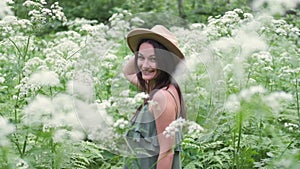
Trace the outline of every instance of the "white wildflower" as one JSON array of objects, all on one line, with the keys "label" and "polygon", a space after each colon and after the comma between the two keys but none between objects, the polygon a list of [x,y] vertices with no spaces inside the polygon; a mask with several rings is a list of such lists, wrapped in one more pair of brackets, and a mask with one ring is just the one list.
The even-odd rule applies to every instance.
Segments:
[{"label": "white wildflower", "polygon": [[243,10],[238,8],[237,8],[233,10],[234,12],[239,13],[243,13]]},{"label": "white wildflower", "polygon": [[65,14],[63,12],[63,8],[58,5],[58,2],[55,2],[55,4],[51,6],[52,11],[54,16],[56,16],[52,19],[56,19],[60,21],[65,22],[67,21]]},{"label": "white wildflower", "polygon": [[44,8],[40,11],[45,15],[50,15],[51,16],[52,15],[52,11],[51,10],[47,8]]},{"label": "white wildflower", "polygon": [[17,161],[16,166],[15,164],[16,169],[29,169],[29,164],[24,160],[19,158]]},{"label": "white wildflower", "polygon": [[236,36],[235,39],[235,43],[240,44],[242,50],[241,51],[241,55],[245,57],[246,57],[250,54],[256,51],[267,50],[268,48],[268,46],[264,40],[265,39],[262,39],[258,33],[251,31],[250,32],[245,28],[247,30],[242,30],[238,31]]},{"label": "white wildflower", "polygon": [[113,120],[111,116],[106,112],[105,108],[101,107],[98,103],[91,104],[78,100],[74,103],[76,107],[76,111],[75,113],[79,122],[80,122],[81,126],[85,131],[88,135],[93,134],[95,134],[96,130],[98,132],[101,132],[97,134],[103,135],[106,134],[110,135],[112,133],[106,133],[109,131],[105,131],[113,125]]},{"label": "white wildflower", "polygon": [[141,92],[139,93],[134,96],[134,100],[135,102],[139,102],[143,100],[144,99],[148,98],[150,96],[148,94],[144,92]]},{"label": "white wildflower", "polygon": [[175,120],[166,127],[164,133],[163,131],[163,135],[166,135],[164,136],[168,138],[171,137],[175,137],[176,132],[181,131],[183,127],[186,122],[186,120],[180,117],[181,118],[179,118]]},{"label": "white wildflower", "polygon": [[10,143],[8,139],[6,138],[7,136],[15,131],[15,127],[12,123],[11,125],[8,120],[0,116],[0,147],[3,146],[5,146],[9,144]]},{"label": "white wildflower", "polygon": [[194,29],[199,29],[200,30],[206,27],[206,25],[202,23],[194,23],[190,24],[189,28],[193,30]]},{"label": "white wildflower", "polygon": [[117,59],[117,56],[113,54],[110,53],[105,55],[104,54],[103,59],[108,60],[113,60]]},{"label": "white wildflower", "polygon": [[24,122],[25,124],[30,126],[33,125],[39,125],[44,123],[50,120],[54,112],[54,106],[49,98],[44,96],[38,95],[33,101],[24,108]]},{"label": "white wildflower", "polygon": [[95,102],[97,105],[99,109],[105,109],[111,106],[111,101],[110,100],[106,100],[100,101],[101,100],[96,100]]},{"label": "white wildflower", "polygon": [[49,132],[50,132],[51,128],[53,128],[53,126],[49,124],[45,123],[43,125],[42,131],[46,133]]},{"label": "white wildflower", "polygon": [[107,127],[109,125],[110,127],[113,123],[113,119],[112,116],[111,116],[107,113],[106,108],[111,104],[107,101],[103,101],[102,103],[94,103],[94,106],[95,104],[97,110],[96,111],[98,116],[102,117],[101,118],[102,123],[105,123],[105,126],[103,127]]},{"label": "white wildflower", "polygon": [[91,73],[81,72],[76,72],[74,75],[74,80],[68,82],[67,87],[67,91],[68,93],[87,101],[91,101],[94,96],[94,83],[92,75],[89,74]]},{"label": "white wildflower", "polygon": [[245,19],[252,20],[253,20],[254,16],[250,13],[244,13],[243,15]]},{"label": "white wildflower", "polygon": [[228,111],[232,112],[236,112],[239,111],[241,105],[241,101],[243,100],[249,102],[252,98],[254,95],[259,94],[264,94],[266,92],[264,88],[261,86],[251,86],[251,87],[247,89],[243,89],[239,94],[234,94],[230,95],[228,99],[224,105],[224,108]]},{"label": "white wildflower", "polygon": [[240,106],[240,101],[238,97],[236,96],[238,95],[230,95],[228,99],[225,103],[224,107],[227,111],[232,112],[237,112],[240,108],[241,104]]},{"label": "white wildflower", "polygon": [[264,88],[263,87],[259,85],[260,86],[251,86],[251,87],[247,89],[243,89],[239,94],[239,98],[244,100],[249,101],[253,95],[258,94],[262,94],[266,92]]},{"label": "white wildflower", "polygon": [[262,52],[255,53],[251,56],[253,57],[257,57],[259,62],[262,62],[260,63],[265,64],[265,62],[268,63],[272,63],[273,57],[272,59],[272,55],[268,52],[264,51],[260,51]]},{"label": "white wildflower", "polygon": [[145,23],[145,21],[138,17],[133,17],[130,22],[134,24],[135,25],[137,25]]},{"label": "white wildflower", "polygon": [[119,95],[124,97],[128,97],[130,92],[129,88],[128,90],[123,90],[122,93],[121,91]]},{"label": "white wildflower", "polygon": [[278,28],[274,31],[281,36],[286,36],[287,34],[287,33],[284,29],[280,28]]},{"label": "white wildflower", "polygon": [[40,71],[42,72],[38,72],[31,75],[28,82],[30,84],[36,84],[42,86],[57,86],[60,82],[58,76],[55,72],[51,71]]},{"label": "white wildflower", "polygon": [[158,108],[155,110],[160,110],[158,106],[158,102],[153,100],[149,100],[147,101],[149,105],[149,107],[153,107]]},{"label": "white wildflower", "polygon": [[297,124],[285,122],[284,125],[284,127],[289,128],[287,129],[292,130],[299,129],[299,125]]},{"label": "white wildflower", "polygon": [[6,1],[7,4],[14,4],[15,3],[14,0],[3,0]]},{"label": "white wildflower", "polygon": [[[104,143],[102,142],[107,142],[108,140],[112,140],[114,136],[115,133],[112,128],[107,126],[105,127],[104,127],[101,125],[96,125],[98,126],[93,126],[95,127],[91,130],[87,132],[87,137],[92,140],[95,141],[100,142]],[[110,143],[112,143],[111,141]]]},{"label": "white wildflower", "polygon": [[272,108],[272,109],[275,113],[279,112],[282,108],[282,107],[281,103],[284,102],[291,101],[293,98],[291,94],[287,93],[280,91],[282,92],[274,92],[264,97],[263,98],[264,102],[270,107]]},{"label": "white wildflower", "polygon": [[5,79],[4,77],[0,77],[0,84],[3,83],[4,83]]},{"label": "white wildflower", "polygon": [[69,131],[65,129],[60,129],[56,131],[55,132],[53,137],[53,141],[56,143],[64,142],[65,141],[69,141],[74,142],[79,141],[85,138],[83,137],[85,136],[83,132],[76,130],[72,129],[74,130]]},{"label": "white wildflower", "polygon": [[86,31],[91,33],[97,31],[98,27],[96,26],[94,26],[89,24],[86,24],[82,25],[82,26],[80,30],[81,31]]},{"label": "white wildflower", "polygon": [[121,129],[125,129],[129,124],[130,123],[126,120],[122,118],[120,119],[118,119],[113,125],[113,127]]},{"label": "white wildflower", "polygon": [[13,10],[12,12],[11,8],[7,5],[12,3],[9,3],[12,1],[10,0],[11,1],[7,0],[1,0],[0,3],[0,19],[3,18],[8,15],[13,15]]},{"label": "white wildflower", "polygon": [[41,4],[46,5],[47,4],[46,0],[39,0]]},{"label": "white wildflower", "polygon": [[292,27],[294,28],[291,28],[291,33],[292,31],[295,35],[300,36],[300,29],[296,27]]},{"label": "white wildflower", "polygon": [[188,121],[188,134],[193,137],[197,137],[197,135],[198,135],[205,130],[204,129],[204,128],[195,122],[193,121]]},{"label": "white wildflower", "polygon": [[30,0],[26,0],[23,4],[24,7],[38,7],[42,8],[43,6],[41,3],[32,1]]}]

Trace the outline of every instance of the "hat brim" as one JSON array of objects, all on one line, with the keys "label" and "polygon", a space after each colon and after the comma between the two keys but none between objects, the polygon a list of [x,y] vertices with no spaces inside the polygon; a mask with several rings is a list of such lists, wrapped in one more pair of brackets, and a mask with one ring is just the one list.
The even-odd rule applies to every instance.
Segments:
[{"label": "hat brim", "polygon": [[166,47],[168,50],[181,59],[184,59],[184,57],[183,53],[179,50],[177,46],[161,35],[151,31],[151,30],[141,28],[137,28],[129,32],[127,36],[127,42],[129,47],[133,53],[137,52],[137,48],[139,43],[142,39],[151,39],[157,41]]}]

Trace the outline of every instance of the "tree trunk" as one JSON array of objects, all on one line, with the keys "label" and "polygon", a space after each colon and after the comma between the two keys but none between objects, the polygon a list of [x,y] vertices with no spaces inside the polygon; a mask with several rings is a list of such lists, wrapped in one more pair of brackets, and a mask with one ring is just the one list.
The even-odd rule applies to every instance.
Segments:
[{"label": "tree trunk", "polygon": [[183,0],[178,0],[178,6],[179,16],[184,19],[186,17],[183,6]]}]

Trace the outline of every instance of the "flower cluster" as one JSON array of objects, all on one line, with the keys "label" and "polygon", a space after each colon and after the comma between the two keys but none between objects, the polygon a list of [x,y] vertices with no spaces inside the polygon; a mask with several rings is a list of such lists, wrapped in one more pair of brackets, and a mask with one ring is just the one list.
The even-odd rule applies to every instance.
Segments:
[{"label": "flower cluster", "polygon": [[179,118],[177,119],[171,123],[170,122],[169,126],[166,127],[164,132],[162,133],[166,136],[165,137],[169,138],[170,137],[175,137],[176,132],[177,132],[181,131],[186,122],[186,120],[182,118]]},{"label": "flower cluster", "polygon": [[15,127],[14,125],[9,123],[7,119],[0,116],[0,147],[3,146],[5,146],[9,144],[10,143],[8,139],[6,138],[7,136],[15,131]]},{"label": "flower cluster", "polygon": [[180,117],[171,123],[166,127],[164,133],[163,131],[163,135],[168,138],[171,137],[175,137],[176,133],[177,132],[182,131],[184,127],[187,127],[187,135],[188,133],[191,137],[195,136],[195,137],[203,131],[204,131],[203,127],[196,123],[197,122],[186,120]]},{"label": "flower cluster", "polygon": [[149,95],[148,94],[144,92],[139,92],[141,93],[137,93],[134,97],[134,100],[135,102],[139,102],[149,97]]},{"label": "flower cluster", "polygon": [[[55,72],[51,71],[40,71],[42,72],[37,72],[33,74],[29,77],[28,83],[31,84],[41,86],[55,86],[59,84],[60,82],[58,76]],[[45,78],[46,77],[48,78]]]},{"label": "flower cluster", "polygon": [[109,135],[109,131],[98,130],[108,128],[112,121],[110,116],[106,114],[104,107],[99,105],[99,103],[90,104],[77,99],[71,96],[63,94],[60,94],[55,97],[51,99],[45,96],[38,95],[29,105],[24,108],[24,118],[23,120],[25,124],[32,127],[37,126],[43,126],[43,132],[49,132],[51,128],[54,132],[53,139],[57,142],[62,142],[66,140],[77,141],[83,139],[86,133],[89,138],[98,138],[99,133],[103,138],[104,133]]},{"label": "flower cluster", "polygon": [[204,128],[195,122],[193,121],[188,121],[188,134],[191,135],[195,135],[200,133],[204,131]]},{"label": "flower cluster", "polygon": [[234,94],[229,96],[229,97],[224,106],[226,110],[230,111],[231,112],[237,112],[241,107],[241,101],[251,102],[252,96],[259,94],[262,94],[266,92],[264,88],[261,86],[253,86],[247,89],[243,89],[240,93],[236,95]]},{"label": "flower cluster", "polygon": [[128,127],[129,123],[128,121],[122,118],[120,119],[119,119],[114,123],[113,127],[120,129],[124,129]]},{"label": "flower cluster", "polygon": [[127,31],[131,28],[130,25],[130,23],[126,21],[126,20],[130,19],[128,17],[132,15],[128,10],[120,10],[119,12],[112,15],[109,19],[111,25],[111,29],[108,30],[107,33],[109,37],[117,39],[125,37],[126,34],[124,33]]},{"label": "flower cluster", "polygon": [[285,127],[292,131],[292,130],[297,131],[299,129],[299,125],[297,124],[285,122],[284,124],[284,128]]},{"label": "flower cluster", "polygon": [[13,15],[13,13],[10,6],[8,5],[14,3],[12,0],[3,0],[1,1],[0,2],[0,19],[3,18],[8,15]]},{"label": "flower cluster", "polygon": [[62,10],[63,8],[59,6],[58,2],[56,2],[50,6],[50,9],[45,7],[47,4],[48,3],[44,0],[36,0],[34,1],[30,0],[26,0],[23,4],[24,7],[27,7],[33,9],[27,14],[30,16],[31,22],[35,23],[39,23],[45,24],[49,19],[52,20],[56,20],[64,22],[66,21],[66,18]]},{"label": "flower cluster", "polygon": [[25,19],[20,19],[15,16],[9,15],[5,16],[0,20],[0,37],[7,37],[12,35],[16,36],[17,35],[22,35],[22,32],[29,30],[30,27],[31,29],[32,24],[29,20]]},{"label": "flower cluster", "polygon": [[292,101],[293,99],[292,95],[290,93],[286,93],[286,92],[281,91],[279,92],[273,92],[268,95],[267,95],[263,97],[263,101],[272,109],[274,113],[278,113],[285,107],[281,104]]},{"label": "flower cluster", "polygon": [[235,95],[230,95],[226,103],[225,104],[225,109],[231,112],[236,112],[240,110],[242,102],[244,101],[248,103],[252,102],[253,96],[259,95],[258,96],[262,99],[263,103],[270,107],[273,111],[275,113],[280,111],[282,107],[281,103],[284,102],[293,100],[292,99],[292,95],[288,93],[284,92],[273,92],[267,95],[267,91],[261,86],[253,86],[249,88],[242,90],[239,94]]},{"label": "flower cluster", "polygon": [[20,158],[19,160],[18,158],[16,165],[15,164],[16,169],[29,169],[30,166],[29,165],[26,161]]},{"label": "flower cluster", "polygon": [[223,16],[211,17],[208,18],[208,24],[206,30],[205,28],[205,32],[210,38],[211,39],[215,39],[219,37],[226,36],[231,36],[233,32],[231,31],[238,27],[241,23],[252,21],[253,16],[249,13],[245,13],[240,9],[236,9],[232,11],[227,11]]}]

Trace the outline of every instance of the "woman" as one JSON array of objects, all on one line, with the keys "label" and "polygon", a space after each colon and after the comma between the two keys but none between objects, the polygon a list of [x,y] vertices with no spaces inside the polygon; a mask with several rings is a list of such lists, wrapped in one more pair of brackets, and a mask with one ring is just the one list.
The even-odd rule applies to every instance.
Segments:
[{"label": "woman", "polygon": [[181,168],[180,156],[182,135],[177,131],[174,137],[166,137],[163,133],[166,127],[175,120],[180,117],[185,118],[185,108],[182,94],[178,85],[172,76],[176,70],[176,66],[184,59],[183,53],[179,50],[176,37],[167,29],[163,26],[157,25],[150,29],[137,28],[131,31],[127,37],[127,42],[135,57],[129,59],[123,68],[123,72],[126,78],[133,84],[143,91],[149,94],[149,98],[145,100],[144,104],[140,106],[132,119],[132,128],[127,132],[128,150],[134,154],[135,158],[127,158],[124,167],[130,169],[135,168],[150,169],[173,169]]}]

